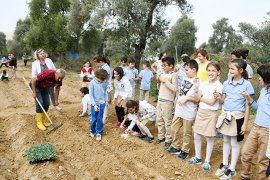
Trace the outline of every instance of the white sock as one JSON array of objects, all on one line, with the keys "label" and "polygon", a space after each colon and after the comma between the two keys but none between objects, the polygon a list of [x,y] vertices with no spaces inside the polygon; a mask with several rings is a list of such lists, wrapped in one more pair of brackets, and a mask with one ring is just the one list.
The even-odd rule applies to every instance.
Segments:
[{"label": "white sock", "polygon": [[194,138],[195,152],[195,157],[201,159],[201,135],[198,134],[194,132]]},{"label": "white sock", "polygon": [[209,164],[211,156],[214,144],[214,137],[206,137],[207,142],[206,155],[205,162],[208,162]]},{"label": "white sock", "polygon": [[229,168],[231,171],[235,171],[236,165],[239,157],[240,151],[240,142],[237,142],[237,138],[238,137],[234,136],[232,137],[231,138],[232,153],[231,158],[231,163]]},{"label": "white sock", "polygon": [[228,160],[230,152],[230,148],[231,144],[230,143],[231,137],[229,136],[224,135],[223,138],[223,165],[229,166],[228,165]]}]

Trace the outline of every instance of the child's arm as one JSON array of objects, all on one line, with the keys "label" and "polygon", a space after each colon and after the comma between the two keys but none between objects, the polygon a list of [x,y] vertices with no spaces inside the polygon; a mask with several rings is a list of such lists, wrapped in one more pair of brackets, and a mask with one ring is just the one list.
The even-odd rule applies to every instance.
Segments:
[{"label": "child's arm", "polygon": [[86,115],[87,111],[87,105],[88,105],[86,100],[84,99],[82,99],[82,108],[83,110],[81,114],[80,113],[80,117],[82,117]]},{"label": "child's arm", "polygon": [[245,106],[246,108],[244,118],[244,122],[241,128],[241,130],[240,134],[243,135],[245,134],[247,127],[248,119],[249,121],[250,107],[248,102],[247,100]]},{"label": "child's arm", "polygon": [[253,100],[253,99],[249,94],[247,91],[243,91],[242,94],[245,98],[248,103],[248,105],[255,109],[259,108],[258,107],[258,106],[257,102]]},{"label": "child's arm", "polygon": [[124,125],[127,119],[127,115],[126,114],[120,126],[120,128],[124,128]]},{"label": "child's arm", "polygon": [[162,82],[164,82],[167,87],[171,90],[175,92],[178,90],[177,81],[177,75],[175,72],[172,77],[172,82],[171,82],[163,76],[160,76],[159,80]]},{"label": "child's arm", "polygon": [[157,66],[155,61],[152,65],[151,63],[151,67],[156,74],[157,72]]},{"label": "child's arm", "polygon": [[94,86],[92,82],[93,82],[95,81],[91,81],[90,84],[90,90],[89,88],[90,95],[89,93],[91,105],[95,106],[96,104],[94,96]]}]

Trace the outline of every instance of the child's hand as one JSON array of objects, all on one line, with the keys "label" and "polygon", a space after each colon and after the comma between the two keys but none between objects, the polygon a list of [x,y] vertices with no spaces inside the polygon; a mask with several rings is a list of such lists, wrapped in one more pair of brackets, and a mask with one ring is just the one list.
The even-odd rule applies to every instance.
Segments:
[{"label": "child's hand", "polygon": [[221,95],[215,90],[217,89],[215,89],[213,94],[214,98],[218,100],[221,99]]},{"label": "child's hand", "polygon": [[82,114],[80,114],[79,117],[84,117],[84,115]]},{"label": "child's hand", "polygon": [[164,84],[167,80],[164,76],[160,76],[159,80],[161,81],[159,82],[164,82]]},{"label": "child's hand", "polygon": [[195,89],[198,89],[199,87],[199,77],[195,77],[194,81],[194,85]]},{"label": "child's hand", "polygon": [[242,135],[244,135],[246,131],[246,127],[247,129],[246,125],[242,125],[240,133]]},{"label": "child's hand", "polygon": [[94,109],[97,113],[99,111],[99,107],[96,105],[95,104]]},{"label": "child's hand", "polygon": [[124,129],[124,124],[121,123],[120,128],[123,129]]},{"label": "child's hand", "polygon": [[125,131],[125,133],[127,133],[131,132],[131,130],[127,128]]},{"label": "child's hand", "polygon": [[249,103],[253,100],[252,99],[247,91],[243,91],[242,94],[242,95]]},{"label": "child's hand", "polygon": [[112,99],[112,104],[115,105],[117,105],[117,100],[116,97],[113,101]]}]

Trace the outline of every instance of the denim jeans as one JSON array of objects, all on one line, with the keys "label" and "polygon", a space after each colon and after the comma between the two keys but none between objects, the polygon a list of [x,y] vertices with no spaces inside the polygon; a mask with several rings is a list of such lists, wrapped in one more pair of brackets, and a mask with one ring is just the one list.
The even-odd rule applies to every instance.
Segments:
[{"label": "denim jeans", "polygon": [[[41,88],[37,86],[36,89],[36,96],[46,112],[48,111],[50,103],[49,94],[49,89],[45,88]],[[41,107],[39,105],[37,101],[36,102],[36,113],[41,113],[43,112]]]},{"label": "denim jeans", "polygon": [[98,134],[102,135],[103,131],[103,116],[105,107],[105,103],[100,105],[99,106],[99,110],[97,113],[94,109],[94,106],[91,105],[91,118],[92,116],[90,123],[90,132],[93,134]]},{"label": "denim jeans", "polygon": [[48,90],[52,104],[54,105],[52,106],[56,106],[55,100],[55,96],[54,87],[50,87],[49,89],[48,87]]}]

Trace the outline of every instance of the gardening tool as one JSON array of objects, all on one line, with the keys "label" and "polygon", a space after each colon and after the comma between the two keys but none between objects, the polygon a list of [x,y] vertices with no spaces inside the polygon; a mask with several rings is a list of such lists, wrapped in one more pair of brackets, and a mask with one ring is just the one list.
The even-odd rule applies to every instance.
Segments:
[{"label": "gardening tool", "polygon": [[[62,121],[60,124],[53,123],[53,122],[47,113],[44,109],[37,97],[35,99],[38,103],[44,113],[49,121],[50,121],[51,125],[51,127],[52,128],[48,129],[47,134],[49,134],[57,129],[63,125]],[[30,86],[27,82],[25,78],[23,76],[23,79],[29,90],[33,93],[33,92]]]}]

